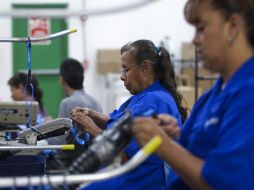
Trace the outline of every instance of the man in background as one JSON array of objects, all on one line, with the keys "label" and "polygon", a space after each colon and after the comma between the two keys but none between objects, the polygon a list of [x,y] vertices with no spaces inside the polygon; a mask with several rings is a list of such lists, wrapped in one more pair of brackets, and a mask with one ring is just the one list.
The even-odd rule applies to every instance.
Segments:
[{"label": "man in background", "polygon": [[[67,58],[61,63],[60,70],[60,83],[67,97],[62,100],[60,104],[59,113],[58,118],[71,118],[71,111],[76,107],[89,108],[97,111],[98,112],[102,112],[100,105],[96,101],[96,100],[85,92],[83,84],[84,80],[84,68],[78,60],[71,58]],[[75,144],[75,151],[58,151],[56,155],[51,159],[47,163],[47,169],[50,170],[54,169],[67,168],[72,162],[76,158],[87,148],[87,145],[81,145],[77,143],[75,137],[73,133],[69,133],[66,137],[65,135],[48,139],[49,144]]]},{"label": "man in background", "polygon": [[59,117],[71,118],[71,111],[76,107],[80,107],[89,108],[95,110],[99,112],[103,112],[101,108],[94,98],[93,98],[85,92],[83,88],[84,74],[84,70],[80,62],[76,60],[71,58],[67,58],[67,59],[63,61],[60,67],[60,82],[65,92],[68,97],[65,98],[61,101],[59,113]]}]

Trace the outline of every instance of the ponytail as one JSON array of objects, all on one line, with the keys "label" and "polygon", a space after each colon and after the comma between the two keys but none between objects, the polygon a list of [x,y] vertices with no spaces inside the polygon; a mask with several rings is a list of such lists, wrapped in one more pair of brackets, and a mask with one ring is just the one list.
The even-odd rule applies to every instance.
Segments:
[{"label": "ponytail", "polygon": [[170,56],[168,52],[165,48],[161,47],[160,47],[156,50],[160,49],[159,54],[157,50],[157,54],[158,60],[157,64],[158,64],[156,71],[157,69],[157,76],[162,85],[163,86],[171,93],[177,105],[179,111],[181,115],[182,121],[183,123],[187,118],[187,108],[182,106],[183,97],[179,92],[177,89],[176,79],[174,70],[173,65],[171,61]]}]

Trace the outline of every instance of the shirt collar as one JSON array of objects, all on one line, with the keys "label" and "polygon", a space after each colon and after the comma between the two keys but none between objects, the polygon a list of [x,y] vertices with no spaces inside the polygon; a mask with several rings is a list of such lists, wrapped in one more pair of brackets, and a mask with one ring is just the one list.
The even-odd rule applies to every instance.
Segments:
[{"label": "shirt collar", "polygon": [[157,80],[149,86],[139,93],[136,95],[143,94],[144,93],[153,91],[157,89],[161,86],[159,80]]},{"label": "shirt collar", "polygon": [[[246,79],[247,79],[251,80],[249,79],[253,78],[254,74],[254,56],[253,56],[247,60],[233,75],[229,80],[226,85],[225,88],[225,90],[232,89],[236,89],[243,85],[245,82],[246,84]],[[221,78],[220,80],[222,80]]]}]

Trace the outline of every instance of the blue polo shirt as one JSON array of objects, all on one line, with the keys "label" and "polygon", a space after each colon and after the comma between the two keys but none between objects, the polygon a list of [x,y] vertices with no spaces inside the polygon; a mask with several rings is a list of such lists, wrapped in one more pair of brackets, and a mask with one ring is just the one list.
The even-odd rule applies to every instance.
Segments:
[{"label": "blue polo shirt", "polygon": [[[222,78],[218,79],[213,87],[205,94],[201,97],[195,105],[189,118],[183,127],[180,139],[180,143],[193,154],[205,160],[201,175],[206,182],[214,189],[223,190],[227,189],[234,190],[254,189],[254,121],[253,123],[254,114],[254,57],[251,57],[245,64],[241,66],[224,87]],[[174,190],[182,190],[189,189],[179,176],[175,172],[171,171],[169,175],[170,183],[167,189]]]},{"label": "blue polo shirt", "polygon": [[[94,183],[84,189],[88,190],[103,189],[130,190],[160,190],[165,189],[166,185],[165,183],[164,166],[163,161],[161,160],[154,154],[148,158],[145,162],[135,169],[121,176],[101,182]],[[151,109],[157,113],[166,113],[170,114],[174,116],[178,119],[179,124],[181,125],[181,118],[174,100],[170,93],[163,87],[161,85],[159,81],[156,81],[150,86],[138,94],[131,97],[123,104],[122,104],[118,110],[114,110],[110,115],[110,119],[107,124],[107,128],[111,127],[113,122],[115,121],[123,115],[125,110],[127,109],[131,111],[134,117],[141,116],[146,112]],[[138,152],[139,148],[134,138],[125,150],[125,152],[130,158]]]}]

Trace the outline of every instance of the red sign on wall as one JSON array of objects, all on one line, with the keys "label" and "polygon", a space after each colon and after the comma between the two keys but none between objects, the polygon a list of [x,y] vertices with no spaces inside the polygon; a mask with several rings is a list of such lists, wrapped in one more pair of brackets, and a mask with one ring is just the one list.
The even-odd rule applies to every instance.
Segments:
[{"label": "red sign on wall", "polygon": [[[29,37],[41,37],[50,35],[51,32],[51,28],[50,21],[48,18],[29,18],[28,21],[28,33]],[[46,44],[50,44],[50,41],[43,41],[39,42],[32,43],[34,44],[39,44],[41,45]]]}]

